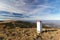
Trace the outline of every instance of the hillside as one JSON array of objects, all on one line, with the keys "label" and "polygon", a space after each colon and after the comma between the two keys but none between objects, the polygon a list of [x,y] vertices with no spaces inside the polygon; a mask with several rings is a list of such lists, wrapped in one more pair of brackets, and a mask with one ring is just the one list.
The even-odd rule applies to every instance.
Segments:
[{"label": "hillside", "polygon": [[15,28],[16,27],[25,28],[29,28],[36,27],[36,25],[37,24],[28,22],[22,21],[4,21],[6,22],[2,21],[4,22],[0,22],[0,25],[6,27]]},{"label": "hillside", "polygon": [[[60,40],[60,29],[56,28],[50,28],[44,27],[42,33],[38,34],[36,30],[36,29],[35,25],[36,27],[35,23],[24,22],[20,21],[12,21],[14,22],[4,23],[0,23],[0,40]],[[22,26],[20,26],[21,24]],[[24,25],[22,25],[22,24],[23,24]],[[25,27],[25,25],[26,25],[26,26]],[[29,27],[26,27],[27,26]],[[32,27],[33,26],[35,27]]]}]

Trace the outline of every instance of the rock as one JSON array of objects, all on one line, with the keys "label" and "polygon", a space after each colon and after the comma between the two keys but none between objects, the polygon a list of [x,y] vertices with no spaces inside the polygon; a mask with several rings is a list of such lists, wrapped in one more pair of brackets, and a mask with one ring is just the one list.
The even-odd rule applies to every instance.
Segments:
[{"label": "rock", "polygon": [[3,40],[4,38],[5,37],[0,37],[0,40]]}]

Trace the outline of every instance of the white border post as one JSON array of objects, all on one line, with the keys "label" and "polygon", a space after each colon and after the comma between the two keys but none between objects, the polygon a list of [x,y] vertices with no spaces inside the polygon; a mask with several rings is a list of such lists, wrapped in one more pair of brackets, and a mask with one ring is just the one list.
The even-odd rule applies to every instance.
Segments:
[{"label": "white border post", "polygon": [[37,21],[37,33],[41,33],[42,31],[42,25],[41,21]]}]

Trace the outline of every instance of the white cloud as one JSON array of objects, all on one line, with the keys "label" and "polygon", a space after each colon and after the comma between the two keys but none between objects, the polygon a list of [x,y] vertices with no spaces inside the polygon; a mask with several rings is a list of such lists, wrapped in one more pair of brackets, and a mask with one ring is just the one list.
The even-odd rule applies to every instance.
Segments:
[{"label": "white cloud", "polygon": [[[1,2],[0,2],[0,11],[9,11],[9,12],[21,13],[30,16],[31,18],[17,18],[18,19],[28,20],[28,19],[31,20],[31,19],[34,20],[34,19],[38,19],[38,20],[41,19],[41,20],[60,20],[59,16],[60,17],[60,14],[58,14],[56,15],[51,13],[52,11],[50,11],[50,9],[54,9],[54,10],[60,10],[60,9],[59,9],[60,7],[59,8],[54,6],[59,6],[57,5],[58,1],[57,1],[57,3],[55,3],[55,1],[51,3],[48,3],[48,0],[45,0],[45,4],[40,4],[40,5],[33,5],[35,2],[39,2],[36,0],[33,3],[30,3],[28,4],[24,2],[24,0],[18,0],[18,1],[17,0],[1,0]],[[47,10],[49,8],[49,11]],[[46,11],[48,11],[47,13]],[[54,3],[55,3],[55,4]],[[54,4],[54,5],[53,5]],[[56,5],[55,5],[56,4]],[[45,10],[46,10],[46,11]],[[44,11],[45,11],[45,12]]]}]

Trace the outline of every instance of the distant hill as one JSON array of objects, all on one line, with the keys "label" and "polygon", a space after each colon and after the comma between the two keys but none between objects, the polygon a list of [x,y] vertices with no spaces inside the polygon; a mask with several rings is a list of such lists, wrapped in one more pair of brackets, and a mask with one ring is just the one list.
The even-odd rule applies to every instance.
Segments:
[{"label": "distant hill", "polygon": [[12,21],[8,22],[6,21],[5,23],[3,22],[0,23],[0,25],[5,25],[5,27],[15,28],[16,27],[25,28],[29,28],[36,27],[36,24],[34,23],[23,21]]}]

